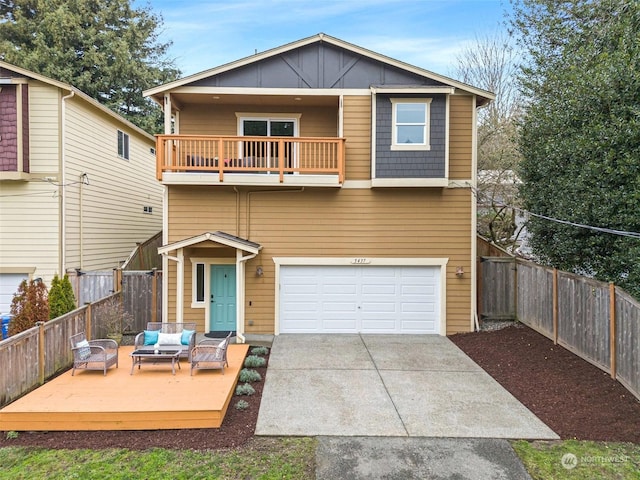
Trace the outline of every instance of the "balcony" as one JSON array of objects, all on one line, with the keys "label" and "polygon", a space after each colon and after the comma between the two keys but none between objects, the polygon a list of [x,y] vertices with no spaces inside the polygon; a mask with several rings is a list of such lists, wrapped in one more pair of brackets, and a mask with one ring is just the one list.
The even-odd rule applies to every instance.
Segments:
[{"label": "balcony", "polygon": [[344,180],[345,138],[307,137],[260,137],[238,136],[162,135],[157,135],[157,178],[165,184],[189,184],[264,185],[341,186]]}]

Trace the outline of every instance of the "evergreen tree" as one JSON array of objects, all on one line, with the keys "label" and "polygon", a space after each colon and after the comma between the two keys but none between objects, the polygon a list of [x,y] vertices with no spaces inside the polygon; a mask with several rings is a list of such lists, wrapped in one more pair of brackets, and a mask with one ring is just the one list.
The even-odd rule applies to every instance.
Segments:
[{"label": "evergreen tree", "polygon": [[49,293],[50,319],[53,319],[63,315],[75,309],[75,299],[72,287],[67,274],[66,273],[61,281],[56,273],[53,279]]},{"label": "evergreen tree", "polygon": [[[640,233],[640,107],[640,2],[628,0],[522,0],[514,9],[513,24],[520,35],[520,43],[529,56],[520,74],[520,82],[529,101],[521,128],[519,144],[523,157],[520,173],[523,184],[520,190],[526,210],[572,223]],[[567,270],[618,283],[635,295],[640,296],[640,238],[602,232],[532,217],[528,225],[534,252],[542,262]]]},{"label": "evergreen tree", "polygon": [[154,133],[161,131],[162,117],[160,109],[152,102],[141,95],[143,90],[175,79],[179,74],[172,61],[164,57],[171,43],[159,43],[159,32],[162,25],[162,17],[152,12],[151,7],[132,8],[129,0],[7,0],[0,3],[0,58],[10,63],[72,85],[149,132]]}]

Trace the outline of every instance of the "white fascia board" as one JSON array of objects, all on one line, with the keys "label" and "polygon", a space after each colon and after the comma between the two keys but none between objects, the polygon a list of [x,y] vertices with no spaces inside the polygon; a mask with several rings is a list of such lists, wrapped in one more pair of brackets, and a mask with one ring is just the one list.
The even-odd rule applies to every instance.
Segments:
[{"label": "white fascia board", "polygon": [[158,254],[165,254],[177,250],[192,246],[203,242],[210,241],[234,248],[238,250],[241,250],[257,254],[261,250],[262,246],[254,247],[219,236],[214,233],[207,232],[200,235],[169,244],[158,248]]},{"label": "white fascia board", "polygon": [[243,87],[186,86],[172,89],[170,93],[177,94],[240,95],[246,95],[301,96],[333,96],[338,97],[342,95],[350,95],[355,96],[371,94],[371,90],[367,88],[356,89],[306,88],[275,88]]},{"label": "white fascia board", "polygon": [[357,266],[361,265],[388,266],[438,266],[443,267],[447,265],[449,260],[448,258],[410,257],[400,257],[396,258],[386,257],[273,257],[272,259],[275,264],[279,266],[283,265],[300,266],[343,266],[352,265]]},{"label": "white fascia board", "polygon": [[375,94],[450,94],[450,95],[455,93],[455,88],[447,86],[413,87],[407,87],[401,86],[397,87],[387,86],[380,87],[372,86],[371,89]]},{"label": "white fascia board", "polygon": [[371,186],[375,188],[376,187],[449,187],[449,180],[446,178],[375,178],[371,180]]}]

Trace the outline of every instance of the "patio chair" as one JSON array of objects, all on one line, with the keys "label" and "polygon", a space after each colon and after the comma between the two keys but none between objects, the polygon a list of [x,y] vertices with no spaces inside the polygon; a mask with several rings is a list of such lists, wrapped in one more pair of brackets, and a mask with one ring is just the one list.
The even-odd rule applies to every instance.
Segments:
[{"label": "patio chair", "polygon": [[221,369],[224,375],[224,367],[228,366],[227,355],[227,350],[232,334],[230,331],[226,338],[221,341],[208,339],[202,341],[193,348],[191,356],[191,369],[190,374],[193,375],[193,369]]},{"label": "patio chair", "polygon": [[102,370],[105,376],[108,368],[114,364],[118,369],[118,345],[115,340],[107,339],[99,339],[87,341],[84,331],[70,337],[71,348],[73,353],[74,358],[72,376],[74,375],[75,369],[98,370]]}]

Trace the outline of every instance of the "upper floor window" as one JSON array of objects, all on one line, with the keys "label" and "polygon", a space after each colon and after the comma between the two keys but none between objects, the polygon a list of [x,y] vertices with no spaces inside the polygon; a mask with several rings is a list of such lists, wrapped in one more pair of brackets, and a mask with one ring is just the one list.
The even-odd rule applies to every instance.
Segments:
[{"label": "upper floor window", "polygon": [[430,129],[430,108],[431,99],[391,99],[392,105],[392,139],[391,150],[430,150],[430,145],[429,133]]},{"label": "upper floor window", "polygon": [[129,160],[129,135],[119,130],[117,131],[118,149],[118,156],[125,159]]}]

